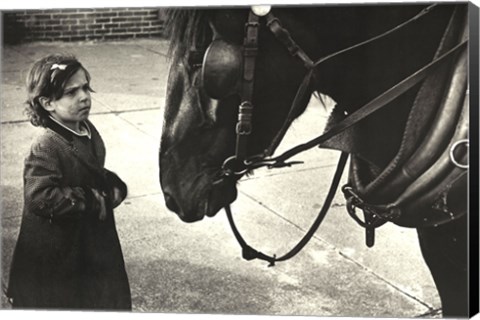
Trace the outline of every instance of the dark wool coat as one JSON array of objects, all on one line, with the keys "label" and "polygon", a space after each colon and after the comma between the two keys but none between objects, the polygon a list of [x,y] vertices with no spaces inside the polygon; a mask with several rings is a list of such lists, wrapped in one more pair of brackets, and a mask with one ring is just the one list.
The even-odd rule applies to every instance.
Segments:
[{"label": "dark wool coat", "polygon": [[[74,309],[131,310],[130,290],[122,253],[115,225],[111,197],[114,185],[122,191],[122,199],[126,197],[127,187],[118,176],[104,168],[105,154],[104,143],[94,126],[88,121],[92,139],[77,136],[50,120],[47,128],[32,145],[31,150],[25,161],[24,178],[24,209],[20,231],[13,258],[7,295],[13,300],[13,308],[56,309]],[[106,199],[107,217],[104,221],[99,220],[99,203],[93,195],[92,188],[104,193]]]}]

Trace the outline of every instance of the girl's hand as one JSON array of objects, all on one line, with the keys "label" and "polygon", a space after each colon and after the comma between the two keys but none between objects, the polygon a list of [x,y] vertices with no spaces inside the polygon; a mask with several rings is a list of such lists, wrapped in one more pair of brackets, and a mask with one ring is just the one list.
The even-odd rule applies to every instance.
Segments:
[{"label": "girl's hand", "polygon": [[105,201],[104,197],[95,189],[92,189],[92,191],[96,199],[99,201],[100,205],[99,216],[99,220],[103,221],[105,220],[107,215]]},{"label": "girl's hand", "polygon": [[122,197],[122,193],[120,189],[116,187],[113,188],[112,197],[113,195],[112,204],[113,208],[118,207],[116,206],[120,205],[123,200]]}]

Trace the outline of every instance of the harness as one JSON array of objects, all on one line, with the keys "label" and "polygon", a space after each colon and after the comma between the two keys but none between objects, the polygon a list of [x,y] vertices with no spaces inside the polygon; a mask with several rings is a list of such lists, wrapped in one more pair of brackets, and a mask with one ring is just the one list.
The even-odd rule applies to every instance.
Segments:
[{"label": "harness", "polygon": [[[412,202],[419,202],[426,206],[431,205],[432,193],[443,194],[436,205],[448,214],[448,219],[430,218],[436,224],[457,218],[464,213],[454,214],[447,206],[447,200],[456,183],[463,186],[459,181],[465,179],[468,166],[465,162],[468,153],[464,147],[468,147],[468,106],[464,105],[466,86],[467,35],[449,47],[441,48],[433,60],[344,119],[316,138],[294,147],[277,156],[271,156],[282,140],[307,94],[311,94],[310,89],[316,68],[325,61],[382,38],[421,18],[435,8],[433,4],[400,25],[377,36],[314,61],[299,47],[268,6],[252,7],[246,23],[243,48],[220,40],[214,40],[206,51],[202,66],[202,76],[204,89],[212,98],[219,99],[233,92],[239,93],[241,99],[236,127],[236,141],[235,154],[224,161],[222,169],[223,178],[237,179],[248,171],[262,167],[277,168],[302,163],[288,160],[299,153],[329,142],[333,138],[385,106],[414,86],[424,81],[424,85],[439,66],[459,55],[450,77],[450,92],[442,102],[436,124],[415,155],[408,161],[390,170],[401,172],[393,178],[384,176],[381,182],[376,181],[377,185],[392,184],[398,186],[399,196],[385,203],[376,204],[373,194],[379,191],[370,185],[370,190],[366,190],[355,176],[356,160],[352,157],[351,173],[348,184],[342,188],[347,201],[347,210],[354,220],[366,229],[366,246],[374,246],[374,229],[389,221],[402,225],[402,218],[413,215],[409,211],[418,210],[418,205],[412,208]],[[306,72],[293,101],[287,118],[269,146],[262,154],[248,157],[247,153],[248,139],[252,131],[252,113],[254,106],[252,102],[254,82],[255,60],[258,49],[258,31],[262,21],[278,41],[288,50],[291,56],[302,61]],[[224,207],[233,232],[242,248],[242,256],[248,260],[256,258],[267,261],[273,266],[277,261],[286,260],[294,256],[306,245],[318,228],[327,213],[339,184],[349,153],[342,152],[326,199],[310,229],[295,247],[281,257],[269,256],[250,247],[243,238],[235,225],[229,204]],[[363,209],[364,220],[357,217],[356,208]],[[447,119],[442,113],[449,112],[455,116],[455,120]],[[458,12],[452,19],[461,19]],[[444,188],[435,188],[435,182]],[[432,147],[436,142],[441,147]],[[421,162],[430,156],[430,161]],[[449,126],[449,130],[444,130],[445,125]],[[455,189],[463,191],[461,186]]]}]

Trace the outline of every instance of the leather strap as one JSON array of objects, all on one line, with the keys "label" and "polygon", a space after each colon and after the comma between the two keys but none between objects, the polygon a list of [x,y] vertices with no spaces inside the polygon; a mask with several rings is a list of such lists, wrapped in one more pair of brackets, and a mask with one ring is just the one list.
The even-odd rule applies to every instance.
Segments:
[{"label": "leather strap", "polygon": [[347,129],[378,110],[382,108],[421,81],[436,67],[448,58],[467,46],[468,40],[464,40],[459,44],[400,82],[356,111],[321,135],[305,143],[301,144],[286,151],[280,155],[272,158],[259,160],[253,160],[247,163],[248,169],[254,169],[265,166],[270,167],[280,167],[288,165],[285,161],[302,152],[315,147]]},{"label": "leather strap", "polygon": [[314,65],[313,61],[309,57],[297,44],[292,38],[290,34],[287,29],[283,28],[279,21],[273,14],[274,13],[269,12],[266,16],[266,21],[267,19],[266,25],[274,35],[287,49],[292,56],[297,57],[302,60],[304,64],[307,69],[311,69]]},{"label": "leather strap", "polygon": [[232,230],[238,242],[242,248],[242,257],[247,260],[259,259],[269,262],[269,266],[274,266],[275,262],[288,260],[300,252],[313,236],[322,222],[326,215],[334,198],[337,189],[341,179],[349,154],[342,152],[338,162],[336,170],[328,193],[324,201],[324,203],[315,220],[309,230],[297,244],[288,252],[277,259],[276,255],[270,256],[254,249],[246,243],[235,224],[229,204],[225,208],[226,214]]},{"label": "leather strap", "polygon": [[305,96],[310,93],[309,88],[312,80],[314,69],[310,69],[307,73],[302,82],[296,94],[292,103],[292,106],[283,125],[282,126],[275,136],[270,145],[264,152],[263,157],[270,156],[272,155],[282,140],[286,133],[288,129],[294,120],[296,115],[300,109],[304,107],[305,101]]},{"label": "leather strap", "polygon": [[245,27],[245,35],[243,47],[244,66],[243,67],[243,75],[241,91],[241,96],[242,102],[239,108],[239,113],[238,122],[236,127],[237,139],[236,156],[238,161],[246,159],[247,153],[247,147],[248,137],[251,133],[253,105],[252,101],[254,82],[255,61],[256,59],[258,48],[258,41],[259,17],[254,14],[250,10],[248,21]]},{"label": "leather strap", "polygon": [[314,78],[315,68],[326,61],[334,57],[371,43],[392,33],[408,25],[412,22],[417,20],[427,14],[437,6],[437,4],[432,4],[420,12],[415,16],[392,29],[367,40],[341,50],[320,59],[315,62],[310,58],[292,38],[287,29],[283,28],[278,19],[270,11],[266,16],[267,26],[278,41],[284,45],[292,56],[300,59],[307,70],[307,72],[297,92],[288,115],[283,125],[274,138],[271,143],[264,153],[263,158],[271,156],[280,143],[294,119],[299,109],[305,106],[301,103],[305,100],[305,95],[311,93],[309,89],[311,83]]},{"label": "leather strap", "polygon": [[225,176],[237,176],[245,172],[243,164],[247,156],[248,150],[248,138],[252,131],[252,121],[253,105],[252,101],[254,82],[255,63],[258,50],[258,39],[259,17],[250,11],[247,23],[245,25],[245,34],[243,46],[243,55],[244,61],[240,96],[241,98],[241,103],[239,107],[237,124],[236,125],[236,140],[235,155],[226,159],[222,167]]}]

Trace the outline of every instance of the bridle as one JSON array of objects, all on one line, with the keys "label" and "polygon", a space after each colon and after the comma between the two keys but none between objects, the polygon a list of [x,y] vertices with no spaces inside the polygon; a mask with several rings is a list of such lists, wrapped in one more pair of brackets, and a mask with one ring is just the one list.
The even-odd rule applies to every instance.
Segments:
[{"label": "bridle", "polygon": [[[337,135],[388,104],[427,77],[430,72],[440,64],[467,45],[468,39],[461,42],[391,88],[384,92],[332,127],[326,132],[311,140],[292,148],[277,156],[271,156],[282,140],[300,108],[306,95],[311,93],[309,89],[315,77],[316,68],[321,64],[330,59],[375,41],[402,28],[427,14],[436,7],[436,3],[426,8],[410,19],[399,25],[379,35],[314,61],[304,51],[292,38],[289,32],[281,24],[269,8],[252,6],[245,27],[245,32],[242,50],[243,58],[243,67],[241,71],[241,85],[239,94],[241,99],[236,127],[236,139],[235,154],[224,161],[222,168],[222,179],[238,179],[247,172],[261,167],[278,168],[300,163],[300,161],[287,161],[292,157],[300,153],[313,148]],[[260,26],[263,21],[267,27],[279,42],[283,44],[289,52],[291,56],[302,61],[306,71],[305,75],[297,91],[286,120],[267,149],[261,155],[248,156],[247,151],[249,137],[252,131],[252,114],[254,106],[252,102],[254,83],[255,61],[258,50],[258,35]],[[330,188],[323,205],[310,229],[295,247],[281,257],[269,256],[250,247],[242,237],[235,225],[229,204],[225,208],[226,213],[234,234],[242,248],[242,256],[248,260],[256,258],[267,261],[273,266],[276,261],[284,261],[294,256],[306,245],[318,228],[327,213],[339,184],[349,154],[342,151]],[[204,62],[203,68],[207,67]]]}]

